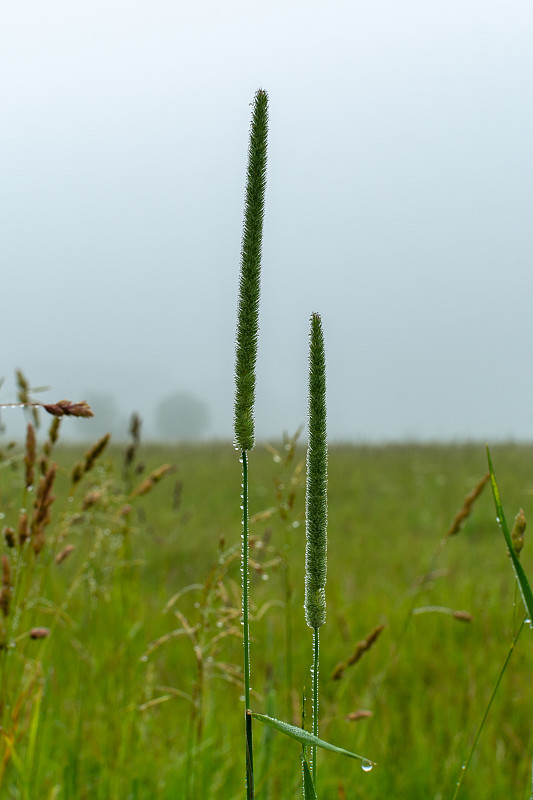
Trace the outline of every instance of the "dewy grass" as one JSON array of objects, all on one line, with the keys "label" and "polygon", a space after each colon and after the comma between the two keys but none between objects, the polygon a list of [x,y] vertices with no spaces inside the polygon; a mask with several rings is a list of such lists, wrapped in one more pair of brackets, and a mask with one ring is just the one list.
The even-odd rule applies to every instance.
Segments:
[{"label": "dewy grass", "polygon": [[456,800],[478,743],[500,684],[525,623],[529,622],[530,627],[533,616],[533,596],[530,584],[520,561],[520,554],[524,544],[524,535],[526,527],[526,518],[521,508],[516,516],[513,527],[510,532],[507,524],[494,471],[489,449],[487,447],[487,456],[489,469],[487,475],[490,479],[494,502],[498,521],[504,537],[525,608],[526,614],[514,636],[490,697],[467,758],[461,769],[452,800]]},{"label": "dewy grass", "polygon": [[260,285],[260,273],[267,157],[268,99],[266,92],[260,89],[255,96],[250,134],[242,247],[236,346],[234,431],[236,448],[241,451],[242,469],[242,596],[244,653],[246,789],[248,800],[254,798],[252,719],[246,712],[250,705],[250,661],[248,547],[248,466],[247,452],[254,447],[254,412]]},{"label": "dewy grass", "polygon": [[516,532],[514,541],[507,524],[504,512],[489,450],[487,449],[487,455],[490,475],[490,479],[496,511],[499,524],[505,539],[508,551],[522,597],[525,609],[531,625],[533,618],[533,593],[531,587],[519,558],[520,550],[516,546]]},{"label": "dewy grass", "polygon": [[[313,712],[312,716],[313,736],[318,737],[318,714],[319,628],[326,622],[326,606],[325,591],[327,568],[327,454],[325,354],[323,333],[320,316],[315,313],[311,318],[309,361],[309,434],[307,464],[306,523],[305,587],[305,615],[308,626],[313,629],[312,704]],[[311,771],[316,788],[316,746],[312,746]]]}]

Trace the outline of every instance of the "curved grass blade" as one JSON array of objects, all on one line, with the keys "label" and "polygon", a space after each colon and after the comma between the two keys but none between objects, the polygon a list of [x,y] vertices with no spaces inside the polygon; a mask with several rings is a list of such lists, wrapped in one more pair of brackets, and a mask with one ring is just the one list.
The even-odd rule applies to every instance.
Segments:
[{"label": "curved grass blade", "polygon": [[505,517],[491,459],[489,448],[487,446],[487,454],[491,486],[496,509],[497,517],[499,524],[505,539],[524,604],[529,620],[533,620],[533,592],[521,563],[515,551],[510,532]]},{"label": "curved grass blade", "polygon": [[317,797],[312,778],[309,766],[306,758],[302,755],[303,782],[304,792],[304,800],[317,800]]},{"label": "curved grass blade", "polygon": [[317,737],[300,728],[268,716],[253,712],[248,709],[247,714],[257,720],[269,725],[280,732],[296,740],[305,746],[320,747],[324,749],[362,761],[364,765],[373,766],[376,764],[369,759],[340,747],[336,746]]}]

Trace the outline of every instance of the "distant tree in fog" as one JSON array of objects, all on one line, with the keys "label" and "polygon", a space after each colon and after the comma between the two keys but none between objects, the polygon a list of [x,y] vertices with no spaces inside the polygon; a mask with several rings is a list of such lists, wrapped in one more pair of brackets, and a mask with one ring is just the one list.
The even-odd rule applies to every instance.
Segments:
[{"label": "distant tree in fog", "polygon": [[210,423],[208,406],[202,401],[188,392],[177,392],[162,400],[158,405],[155,412],[156,428],[162,438],[184,441],[193,441],[201,438],[209,428]]}]

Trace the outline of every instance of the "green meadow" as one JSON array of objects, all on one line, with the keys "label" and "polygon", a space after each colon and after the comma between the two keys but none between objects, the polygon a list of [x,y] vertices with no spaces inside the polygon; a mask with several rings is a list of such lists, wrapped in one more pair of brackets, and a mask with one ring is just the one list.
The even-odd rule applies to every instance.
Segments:
[{"label": "green meadow", "polygon": [[[242,645],[240,566],[241,516],[236,490],[241,480],[239,456],[229,442],[169,447],[138,444],[102,447],[102,451],[56,445],[45,431],[33,452],[35,475],[30,483],[31,444],[3,448],[0,475],[2,525],[0,797],[26,800],[240,799],[244,797]],[[407,444],[386,446],[332,445],[329,454],[327,623],[320,634],[320,737],[376,761],[374,769],[364,772],[359,761],[319,751],[319,797],[333,800],[393,797],[450,800],[524,613],[488,484],[484,487],[458,532],[447,536],[454,517],[487,470],[485,448],[482,444],[425,446]],[[311,644],[304,617],[305,447],[289,437],[270,446],[258,444],[250,454],[250,625],[253,710],[302,725],[302,693],[310,695]],[[504,672],[458,796],[464,800],[531,796],[532,633],[526,624]],[[288,800],[302,795],[299,744],[260,724],[254,724],[255,796],[262,800]],[[496,445],[491,452],[509,524],[522,506],[527,518],[531,504],[533,445]],[[533,574],[533,557],[527,531],[521,560],[527,575]],[[39,547],[24,532],[25,515],[39,532]],[[42,485],[56,462],[51,488]]]}]

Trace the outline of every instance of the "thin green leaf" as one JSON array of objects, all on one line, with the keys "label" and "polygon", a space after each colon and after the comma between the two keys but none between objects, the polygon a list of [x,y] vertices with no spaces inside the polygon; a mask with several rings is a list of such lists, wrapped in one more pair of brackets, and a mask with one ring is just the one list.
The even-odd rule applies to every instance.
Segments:
[{"label": "thin green leaf", "polygon": [[309,766],[305,756],[302,755],[303,780],[304,796],[304,800],[317,800],[317,797],[311,774]]},{"label": "thin green leaf", "polygon": [[366,764],[374,766],[375,763],[367,758],[331,744],[315,736],[300,728],[270,717],[266,715],[259,714],[248,710],[247,713],[254,718],[272,727],[290,737],[295,739],[303,745],[316,746],[328,750],[356,759],[360,760]]},{"label": "thin green leaf", "polygon": [[487,446],[487,454],[491,485],[496,509],[497,517],[500,527],[504,536],[523,600],[526,612],[530,620],[533,620],[533,592],[521,563],[515,551],[510,532],[505,517],[491,459],[489,448]]}]

